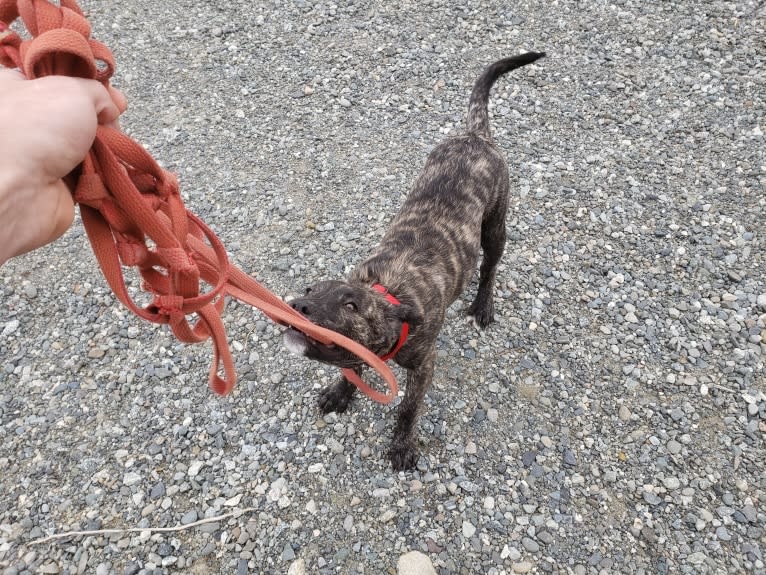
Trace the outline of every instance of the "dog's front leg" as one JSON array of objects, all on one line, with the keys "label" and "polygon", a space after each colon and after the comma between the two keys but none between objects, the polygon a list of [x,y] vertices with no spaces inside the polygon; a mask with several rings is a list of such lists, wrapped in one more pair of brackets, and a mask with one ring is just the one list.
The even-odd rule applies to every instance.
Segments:
[{"label": "dog's front leg", "polygon": [[417,424],[421,413],[425,395],[432,381],[436,354],[435,346],[432,346],[416,369],[408,369],[405,396],[398,409],[398,418],[389,455],[394,470],[410,469],[415,467],[419,456]]},{"label": "dog's front leg", "polygon": [[[326,387],[320,392],[318,403],[321,410],[325,414],[331,412],[342,413],[346,411],[353,397],[356,388],[345,376],[341,376],[337,382]],[[353,368],[357,375],[361,377],[362,368]]]}]

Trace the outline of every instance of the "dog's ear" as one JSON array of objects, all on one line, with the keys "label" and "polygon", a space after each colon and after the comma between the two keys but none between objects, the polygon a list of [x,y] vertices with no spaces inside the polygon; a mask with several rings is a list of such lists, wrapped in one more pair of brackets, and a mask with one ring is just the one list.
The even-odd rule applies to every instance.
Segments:
[{"label": "dog's ear", "polygon": [[400,322],[406,322],[411,326],[415,326],[423,322],[423,316],[412,306],[405,304],[400,304],[398,305],[390,305],[388,311],[391,319],[397,320]]}]

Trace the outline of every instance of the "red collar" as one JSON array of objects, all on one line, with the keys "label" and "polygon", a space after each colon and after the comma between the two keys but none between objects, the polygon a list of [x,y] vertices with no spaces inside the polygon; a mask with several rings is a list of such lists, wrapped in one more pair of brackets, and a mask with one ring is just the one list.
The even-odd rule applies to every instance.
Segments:
[{"label": "red collar", "polygon": [[[401,330],[398,341],[391,351],[379,357],[384,361],[386,361],[392,358],[398,353],[405,343],[409,333],[409,326],[407,322],[402,322]],[[385,296],[385,299],[393,305],[400,305],[400,301],[389,292],[387,288],[380,284],[376,284],[372,286],[372,288]]]}]

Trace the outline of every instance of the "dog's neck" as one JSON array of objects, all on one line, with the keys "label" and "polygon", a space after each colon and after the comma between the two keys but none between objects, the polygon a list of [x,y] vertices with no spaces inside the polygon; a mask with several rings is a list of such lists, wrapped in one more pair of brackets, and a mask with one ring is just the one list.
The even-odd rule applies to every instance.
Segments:
[{"label": "dog's neck", "polygon": [[[403,321],[401,327],[398,340],[392,349],[387,353],[381,356],[382,360],[386,361],[394,357],[404,345],[409,334],[410,327],[407,321]],[[377,282],[376,284],[372,285],[372,289],[384,295],[385,299],[390,303],[397,306],[400,305],[399,300],[384,286]]]}]

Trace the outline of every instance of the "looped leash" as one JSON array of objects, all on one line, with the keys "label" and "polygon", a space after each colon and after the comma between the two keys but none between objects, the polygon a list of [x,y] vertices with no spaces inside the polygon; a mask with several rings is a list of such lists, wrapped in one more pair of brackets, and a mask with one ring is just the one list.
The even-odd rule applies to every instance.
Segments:
[{"label": "looped leash", "polygon": [[[167,324],[180,341],[190,344],[212,339],[214,356],[209,375],[210,386],[218,395],[232,391],[236,381],[234,366],[221,316],[227,294],[259,309],[270,319],[282,325],[288,325],[324,344],[333,343],[356,355],[380,374],[389,388],[386,394],[375,391],[359,380],[360,388],[377,401],[388,403],[398,394],[394,374],[383,360],[356,342],[312,323],[229,261],[223,244],[204,222],[186,209],[181,199],[176,176],[160,167],[145,149],[118,129],[99,125],[92,148],[81,165],[67,178],[80,211],[91,246],[107,281],[118,299],[135,314],[154,323]],[[91,28],[76,0],[60,0],[59,5],[43,0],[0,0],[0,65],[19,69],[28,80],[49,75],[60,75],[99,80],[107,89],[115,66],[112,54],[106,46],[90,37]],[[143,289],[154,296],[151,303],[141,308],[131,297],[123,275],[123,267],[136,267],[141,277]],[[9,27],[20,17],[32,38],[24,39]],[[197,320],[191,323],[188,318],[195,315]],[[218,374],[222,365],[225,377]]]}]

